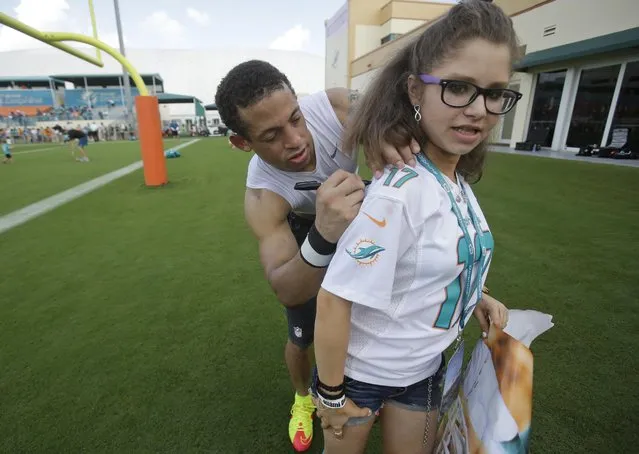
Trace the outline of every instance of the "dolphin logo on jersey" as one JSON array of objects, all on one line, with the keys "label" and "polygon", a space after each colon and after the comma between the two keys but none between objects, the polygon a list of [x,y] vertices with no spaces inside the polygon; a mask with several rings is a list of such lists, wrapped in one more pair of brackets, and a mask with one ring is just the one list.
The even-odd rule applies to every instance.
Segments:
[{"label": "dolphin logo on jersey", "polygon": [[379,254],[385,250],[385,248],[375,244],[374,241],[367,239],[363,239],[358,241],[352,251],[346,250],[347,253],[361,265],[371,265],[377,261],[379,257]]}]

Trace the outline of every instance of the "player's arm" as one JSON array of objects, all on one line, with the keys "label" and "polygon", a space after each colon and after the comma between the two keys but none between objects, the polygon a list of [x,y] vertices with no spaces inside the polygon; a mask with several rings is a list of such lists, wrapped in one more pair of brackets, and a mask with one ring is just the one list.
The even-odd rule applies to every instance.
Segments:
[{"label": "player's arm", "polygon": [[353,110],[360,95],[358,91],[345,88],[331,88],[326,90],[326,94],[337,117],[343,126],[346,126],[349,116]]},{"label": "player's arm", "polygon": [[314,267],[306,263],[301,256],[299,247],[287,221],[287,216],[291,208],[287,201],[280,196],[265,189],[247,189],[244,203],[245,217],[252,231],[259,243],[259,254],[266,278],[281,303],[286,306],[293,306],[304,303],[316,295],[325,272],[325,268]]},{"label": "player's arm", "polygon": [[285,219],[291,207],[282,197],[268,190],[247,189],[245,200],[245,216],[259,243],[261,261],[268,281],[282,303],[287,307],[301,304],[316,295],[323,275],[336,249],[338,240],[357,214],[364,197],[364,184],[358,176],[339,169],[327,179],[317,191],[316,202],[316,219],[300,249]]},{"label": "player's arm", "polygon": [[[401,169],[406,164],[413,166],[416,164],[414,154],[419,153],[419,146],[413,138],[407,145],[403,144],[393,144],[385,143],[381,152],[381,156],[385,162],[375,163],[367,163],[378,179],[382,170],[385,165],[394,165]],[[347,127],[348,120],[356,108],[360,95],[359,91],[343,88],[331,88],[326,90],[327,95],[336,115],[344,127]]]}]

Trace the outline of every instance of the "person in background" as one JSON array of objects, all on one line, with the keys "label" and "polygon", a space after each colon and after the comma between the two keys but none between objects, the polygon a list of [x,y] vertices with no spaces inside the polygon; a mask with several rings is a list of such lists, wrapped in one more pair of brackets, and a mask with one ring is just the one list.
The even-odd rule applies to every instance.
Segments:
[{"label": "person in background", "polygon": [[2,148],[4,157],[3,160],[3,164],[7,164],[12,162],[13,160],[10,147],[11,139],[7,138],[2,138]]},{"label": "person in background", "polygon": [[78,127],[69,130],[67,134],[70,146],[71,153],[74,158],[75,156],[75,150],[77,149],[81,156],[75,159],[78,161],[83,162],[89,162],[89,159],[86,153],[85,149],[88,145],[88,138],[87,133]]}]

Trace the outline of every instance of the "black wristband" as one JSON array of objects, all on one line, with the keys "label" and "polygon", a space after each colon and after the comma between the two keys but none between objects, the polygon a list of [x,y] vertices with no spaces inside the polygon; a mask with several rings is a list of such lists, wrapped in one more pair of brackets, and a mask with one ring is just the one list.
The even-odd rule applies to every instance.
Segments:
[{"label": "black wristband", "polygon": [[316,268],[324,268],[328,266],[333,255],[336,249],[336,243],[330,243],[318,232],[314,223],[310,229],[304,242],[300,248],[300,256],[309,265]]},{"label": "black wristband", "polygon": [[319,232],[316,227],[315,222],[311,227],[308,234],[308,238],[309,242],[312,247],[318,254],[325,255],[329,255],[334,253],[336,249],[337,243],[332,243],[326,240]]},{"label": "black wristband", "polygon": [[318,396],[326,400],[338,400],[345,396],[345,391],[343,388],[341,392],[340,392],[336,394],[329,394],[319,386],[318,385],[317,390]]},{"label": "black wristband", "polygon": [[340,385],[334,386],[329,386],[320,381],[318,376],[317,383],[317,387],[319,388],[320,387],[324,390],[330,392],[339,392],[343,391],[345,387],[344,383],[343,381]]}]

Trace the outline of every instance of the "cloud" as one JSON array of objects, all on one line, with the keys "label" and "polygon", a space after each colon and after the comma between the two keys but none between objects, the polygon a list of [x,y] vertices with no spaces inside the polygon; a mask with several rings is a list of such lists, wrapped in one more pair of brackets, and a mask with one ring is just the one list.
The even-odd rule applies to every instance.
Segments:
[{"label": "cloud", "polygon": [[[99,34],[98,35],[99,39],[115,49],[119,51],[120,47],[119,46],[119,41],[118,37],[117,32],[100,33],[98,29]],[[126,48],[130,43],[126,35],[123,35],[123,40]]]},{"label": "cloud", "polygon": [[[41,31],[73,31],[74,23],[68,19],[68,10],[71,8],[66,0],[21,0],[19,4],[14,10],[15,14],[8,14],[32,27]],[[4,25],[0,30],[0,51],[44,47],[48,45]]]},{"label": "cloud", "polygon": [[198,25],[204,26],[208,25],[210,21],[210,18],[208,14],[204,12],[201,12],[193,8],[189,7],[188,9],[187,7],[187,13],[188,17],[195,21]]},{"label": "cloud", "polygon": [[[110,31],[104,31],[100,28],[100,24],[98,21],[97,25],[98,39],[117,50],[119,50],[119,42],[118,35],[116,30]],[[93,30],[90,17],[87,20],[86,30],[82,33],[88,36],[93,36]],[[123,38],[125,46],[129,45],[130,42],[126,34],[124,33]]]},{"label": "cloud", "polygon": [[156,11],[142,21],[141,26],[151,30],[159,34],[166,34],[174,36],[178,36],[181,35],[184,29],[183,25],[178,21],[170,17],[167,12],[162,10],[163,11]]},{"label": "cloud", "polygon": [[296,26],[288,30],[283,34],[279,36],[270,44],[269,48],[273,49],[294,51],[297,50],[303,50],[310,42],[310,30],[302,27],[301,25],[296,25]]},{"label": "cloud", "polygon": [[172,18],[165,10],[160,10],[154,12],[148,16],[140,23],[141,29],[147,33],[147,38],[155,42],[157,47],[179,47],[185,44],[184,34],[185,28],[180,22]]}]

